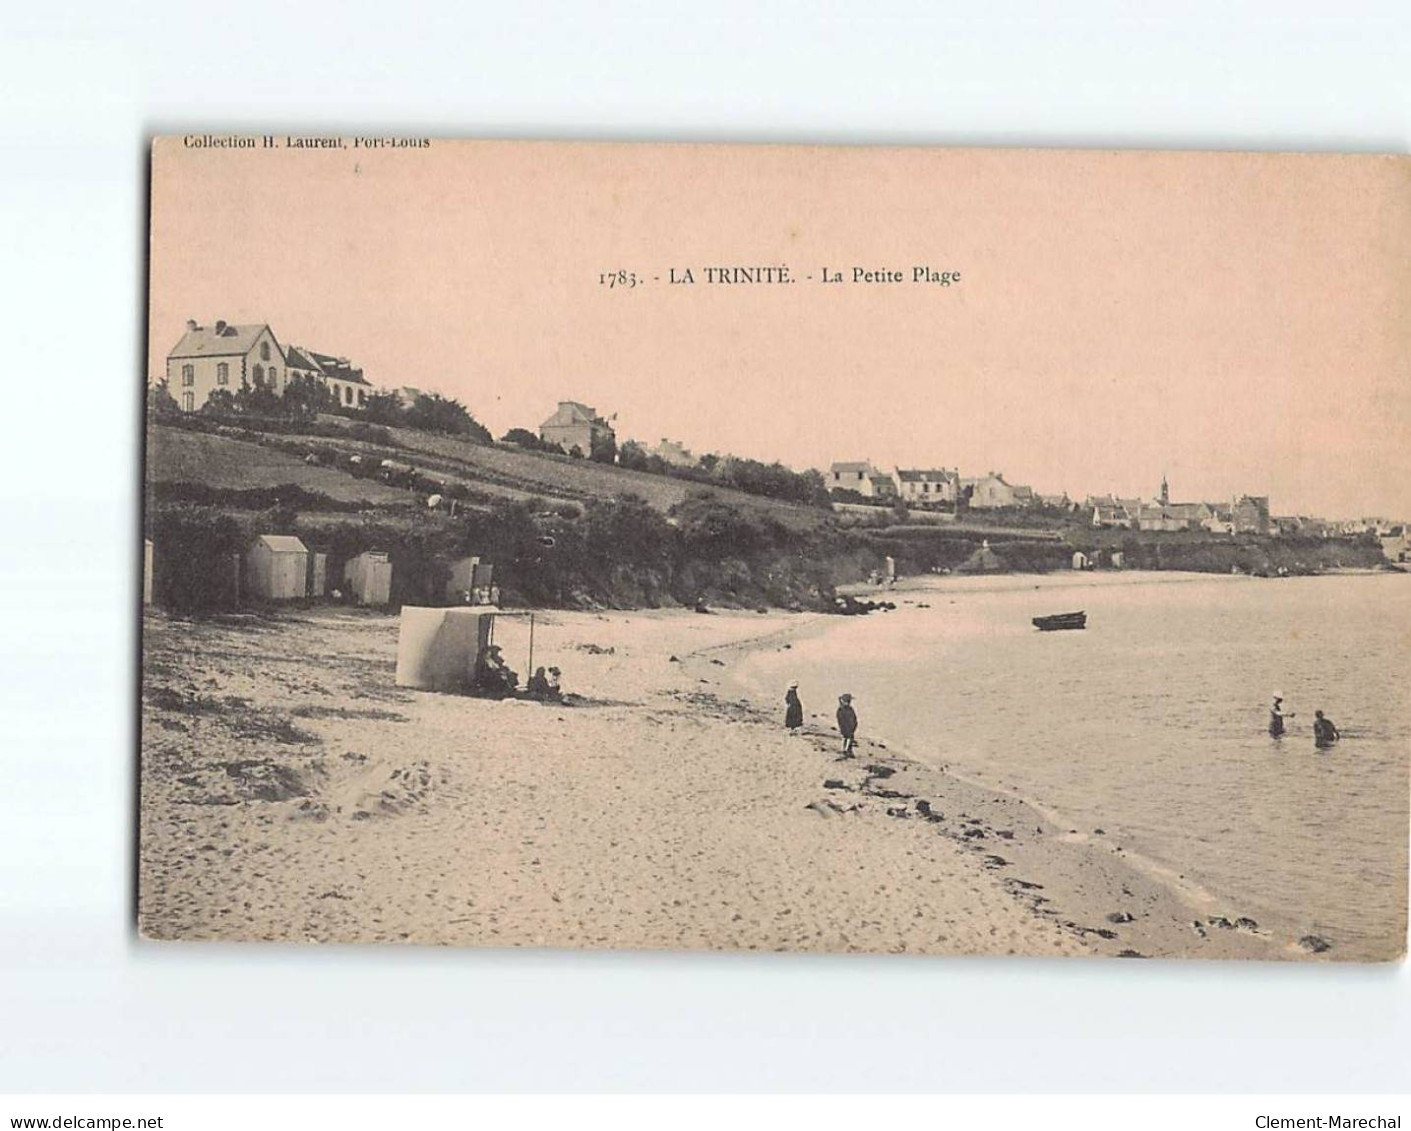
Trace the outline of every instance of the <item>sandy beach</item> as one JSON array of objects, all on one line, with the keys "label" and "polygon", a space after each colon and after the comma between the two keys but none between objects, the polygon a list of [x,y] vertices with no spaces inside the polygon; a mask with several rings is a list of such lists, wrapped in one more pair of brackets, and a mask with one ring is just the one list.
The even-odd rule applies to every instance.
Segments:
[{"label": "sandy beach", "polygon": [[[1062,827],[1022,800],[869,739],[852,760],[839,761],[837,735],[817,703],[802,736],[784,733],[781,708],[731,677],[745,656],[787,649],[801,636],[848,631],[851,619],[807,614],[685,611],[536,613],[535,664],[558,664],[571,700],[561,705],[485,700],[395,688],[396,616],[339,610],[309,611],[188,621],[152,611],[146,616],[139,908],[141,933],[152,939],[383,941],[454,945],[1240,958],[1309,958],[1309,945],[1125,859],[1122,846],[1090,831]],[[509,662],[523,670],[524,622],[499,622]]]}]

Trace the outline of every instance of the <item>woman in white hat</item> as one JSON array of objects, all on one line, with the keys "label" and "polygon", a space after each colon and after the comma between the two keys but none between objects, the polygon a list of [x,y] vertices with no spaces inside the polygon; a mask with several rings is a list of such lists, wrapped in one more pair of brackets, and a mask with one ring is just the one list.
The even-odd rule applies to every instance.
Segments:
[{"label": "woman in white hat", "polygon": [[785,726],[791,734],[796,734],[803,723],[803,708],[798,693],[798,683],[796,681],[790,683],[785,696],[786,709]]},{"label": "woman in white hat", "polygon": [[1293,718],[1294,714],[1290,712],[1285,714],[1282,709],[1282,695],[1275,694],[1271,705],[1269,725],[1269,735],[1274,738],[1281,738],[1285,733],[1284,718]]}]

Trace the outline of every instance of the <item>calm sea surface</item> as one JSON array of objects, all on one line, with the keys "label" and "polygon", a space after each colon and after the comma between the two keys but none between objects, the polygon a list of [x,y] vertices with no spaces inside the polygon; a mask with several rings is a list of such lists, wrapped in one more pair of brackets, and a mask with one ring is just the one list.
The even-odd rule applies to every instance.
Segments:
[{"label": "calm sea surface", "polygon": [[[1247,915],[1332,939],[1343,956],[1394,952],[1405,926],[1411,707],[1411,575],[1345,576],[1283,580],[1129,574],[945,580],[932,590],[906,593],[900,611],[841,622],[783,652],[759,653],[742,675],[761,689],[799,679],[806,709],[830,723],[839,690],[854,691],[863,731],[902,746],[908,754],[1022,795],[1084,834],[1095,830],[1213,895],[1210,914]],[[1029,625],[1031,616],[1079,609],[1089,614],[1087,631],[1040,634]],[[1315,751],[1311,731],[1314,709],[1322,708],[1346,736],[1330,753]],[[1279,741],[1267,735],[1268,702],[1277,691],[1295,716]]]}]

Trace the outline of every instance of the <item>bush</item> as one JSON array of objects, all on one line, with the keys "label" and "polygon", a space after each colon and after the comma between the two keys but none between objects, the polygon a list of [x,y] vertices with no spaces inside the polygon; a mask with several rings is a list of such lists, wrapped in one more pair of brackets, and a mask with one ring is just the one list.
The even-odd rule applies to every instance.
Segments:
[{"label": "bush", "polygon": [[157,504],[147,514],[147,535],[154,542],[153,595],[157,603],[183,612],[206,612],[235,607],[238,602],[235,571],[231,559],[243,553],[249,539],[248,531],[235,519],[211,508],[186,503],[168,505]]},{"label": "bush", "polygon": [[777,520],[763,514],[749,513],[721,499],[711,491],[691,491],[683,502],[672,509],[682,547],[687,555],[717,560],[727,557],[749,555],[783,544],[788,539],[788,532]]}]

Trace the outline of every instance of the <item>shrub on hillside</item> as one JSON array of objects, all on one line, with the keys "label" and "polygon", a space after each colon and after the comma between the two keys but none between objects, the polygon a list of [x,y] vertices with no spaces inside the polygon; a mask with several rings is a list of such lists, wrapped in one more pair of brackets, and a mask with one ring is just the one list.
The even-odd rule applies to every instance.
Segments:
[{"label": "shrub on hillside", "polygon": [[686,499],[672,509],[682,547],[686,554],[717,560],[727,557],[753,554],[783,544],[789,533],[778,521],[762,513],[746,511],[722,499],[712,491],[690,491]]},{"label": "shrub on hillside", "polygon": [[486,443],[494,442],[492,434],[474,418],[460,401],[431,393],[422,395],[405,411],[404,420],[407,427],[424,431],[437,432],[468,437]]}]

